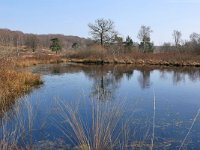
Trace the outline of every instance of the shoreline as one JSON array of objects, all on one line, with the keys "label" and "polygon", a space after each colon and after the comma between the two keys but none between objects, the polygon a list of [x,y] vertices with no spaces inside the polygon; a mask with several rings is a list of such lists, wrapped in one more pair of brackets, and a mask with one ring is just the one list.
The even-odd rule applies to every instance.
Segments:
[{"label": "shoreline", "polygon": [[89,64],[101,65],[112,64],[130,64],[135,65],[152,66],[159,66],[184,67],[200,67],[200,63],[199,61],[189,60],[185,61],[181,60],[182,61],[172,60],[162,60],[144,59],[131,59],[127,58],[123,59],[103,59],[105,60],[100,59],[80,58],[65,58],[59,57],[61,58],[45,60],[39,59],[31,59],[27,58],[19,59],[19,61],[15,64],[17,68],[33,66],[40,64],[53,64],[66,63],[70,63]]},{"label": "shoreline", "polygon": [[154,60],[141,60],[143,59],[137,60],[105,60],[95,59],[97,60],[91,59],[70,59],[66,61],[62,61],[65,62],[79,63],[86,64],[94,64],[98,65],[111,64],[131,64],[136,65],[153,66],[169,66],[174,67],[172,66],[177,67],[188,67],[186,66],[191,67],[189,66],[194,67],[200,67],[200,62],[191,61],[185,62],[181,61],[183,62],[173,61],[175,62],[170,61]]}]

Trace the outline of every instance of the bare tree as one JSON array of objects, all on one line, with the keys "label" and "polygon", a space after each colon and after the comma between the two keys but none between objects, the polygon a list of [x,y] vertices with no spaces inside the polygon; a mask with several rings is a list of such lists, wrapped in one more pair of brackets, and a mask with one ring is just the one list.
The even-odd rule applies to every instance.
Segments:
[{"label": "bare tree", "polygon": [[191,42],[196,43],[196,44],[200,43],[200,34],[196,33],[192,33],[190,36]]},{"label": "bare tree", "polygon": [[37,50],[39,40],[36,35],[32,34],[28,35],[27,35],[26,41],[25,44],[27,47],[32,49],[32,52],[35,52],[36,48]]},{"label": "bare tree", "polygon": [[152,28],[148,26],[144,26],[145,25],[141,26],[141,27],[138,34],[138,39],[141,41],[140,46],[140,48],[144,51],[142,52],[153,51],[153,43],[149,42],[151,41],[150,35],[151,37],[151,33],[154,32],[150,29]]},{"label": "bare tree", "polygon": [[180,45],[182,33],[180,31],[176,30],[174,30],[172,35],[174,39],[175,45],[177,47]]},{"label": "bare tree", "polygon": [[153,32],[149,26],[143,26],[145,25],[141,26],[141,27],[138,34],[138,38],[140,41],[144,41],[148,39],[149,37],[150,39],[150,34]]},{"label": "bare tree", "polygon": [[190,47],[188,49],[196,52],[200,52],[200,34],[196,33],[192,33],[190,36],[190,42],[187,43],[188,45],[185,45],[188,46],[189,44]]},{"label": "bare tree", "polygon": [[10,35],[10,41],[11,39],[10,43],[14,43],[13,44],[16,48],[17,56],[19,56],[20,52],[20,46],[22,46],[22,43],[23,39],[21,35],[22,34],[17,33],[13,33],[13,35]]},{"label": "bare tree", "polygon": [[102,46],[106,43],[111,43],[115,38],[117,34],[117,33],[114,29],[114,22],[109,19],[108,20],[104,19],[97,19],[94,24],[89,23],[88,25],[90,29],[90,34],[94,37],[92,38],[98,42],[100,42]]}]

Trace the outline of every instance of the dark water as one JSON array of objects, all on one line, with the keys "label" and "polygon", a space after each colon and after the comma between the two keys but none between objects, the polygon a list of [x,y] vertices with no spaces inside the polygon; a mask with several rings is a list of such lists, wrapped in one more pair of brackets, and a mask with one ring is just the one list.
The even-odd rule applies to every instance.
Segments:
[{"label": "dark water", "polygon": [[146,67],[138,67],[130,65],[106,65],[102,66],[74,64],[59,64],[57,65],[42,65],[27,69],[33,72],[42,74],[44,85],[32,91],[28,96],[24,97],[9,110],[1,119],[1,139],[12,143],[16,143],[21,146],[32,144],[38,149],[46,147],[54,149],[58,148],[65,149],[73,149],[76,145],[73,141],[68,140],[64,126],[66,118],[60,114],[61,107],[66,104],[80,105],[80,117],[91,126],[91,118],[87,119],[87,114],[91,112],[90,103],[98,103],[103,106],[108,107],[122,106],[124,114],[119,122],[126,121],[129,127],[129,137],[128,144],[135,148],[150,149],[153,140],[153,149],[200,149],[200,82],[200,68],[194,68]]}]

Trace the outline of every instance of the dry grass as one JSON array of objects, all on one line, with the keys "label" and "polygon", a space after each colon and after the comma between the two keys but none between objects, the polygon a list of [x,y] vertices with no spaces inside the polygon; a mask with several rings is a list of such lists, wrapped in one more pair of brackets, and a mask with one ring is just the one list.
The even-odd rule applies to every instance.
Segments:
[{"label": "dry grass", "polygon": [[[66,60],[62,58],[61,54],[57,54],[50,52],[52,51],[42,49],[35,52],[33,52],[30,50],[26,50],[22,47],[19,47],[20,51],[19,53],[16,53],[17,51],[15,47],[4,47],[0,46],[0,57],[4,56],[4,58],[12,58],[12,60],[14,63],[16,67],[26,67],[35,65],[40,64],[58,63],[66,61]],[[0,64],[4,63],[3,62],[2,60]]]},{"label": "dry grass", "polygon": [[0,72],[0,109],[5,109],[5,108],[10,106],[15,100],[17,98],[26,93],[30,91],[33,86],[41,84],[42,82],[39,75],[37,75],[27,72],[19,72],[15,70],[15,64],[13,60],[11,59],[6,58],[2,58],[0,62],[0,67],[1,65]]},{"label": "dry grass", "polygon": [[[126,52],[122,48],[120,51],[118,47],[114,48],[108,48],[102,47],[99,45],[95,45],[95,44],[90,46],[86,49],[74,50],[63,50],[61,53],[57,54],[51,52],[46,50],[37,50],[39,51],[32,53],[34,52],[27,51],[21,52],[19,56],[17,56],[16,66],[21,67],[25,67],[39,64],[60,63],[67,62],[88,63],[103,64],[101,63],[130,64],[155,65],[178,66],[200,66],[200,54],[190,51],[170,51],[154,53],[143,53],[136,50]],[[10,55],[16,57],[16,54],[10,50],[9,49]]]},{"label": "dry grass", "polygon": [[122,121],[124,113],[123,112],[124,108],[121,103],[113,106],[113,104],[109,103],[101,103],[92,101],[89,107],[84,107],[84,104],[75,104],[77,105],[67,104],[59,101],[57,109],[58,109],[58,114],[65,122],[61,124],[57,124],[65,137],[69,139],[77,149],[84,150],[104,150],[123,149],[127,149],[128,145],[128,128],[125,122],[122,126]]},{"label": "dry grass", "polygon": [[134,64],[139,65],[137,64],[148,65],[157,65],[176,66],[200,66],[200,55],[195,53],[190,52],[172,52],[154,53],[150,53],[132,52],[121,54],[116,55],[112,54],[107,50],[102,50],[104,51],[98,50],[97,52],[94,50],[82,50],[75,52],[65,56],[73,62],[84,63],[99,63],[97,62],[101,61],[104,63],[109,63],[114,64],[112,63],[119,64]]},{"label": "dry grass", "polygon": [[27,53],[17,59],[16,64],[17,67],[26,67],[35,65],[40,64],[44,64],[59,63],[66,62],[67,60],[62,58],[62,56],[61,55],[49,54],[42,54],[40,53],[28,54]]},{"label": "dry grass", "polygon": [[[12,109],[11,111],[6,111],[5,110],[4,115],[2,115],[0,119],[1,126],[0,139],[1,137],[0,144],[0,149],[3,150],[22,150],[26,149],[29,150],[33,150],[34,146],[32,137],[32,133],[34,129],[33,124],[37,121],[38,123],[38,120],[36,120],[37,114],[37,106],[32,106],[31,102],[27,99],[26,98],[22,100],[24,101],[18,101]],[[18,145],[20,142],[21,146]],[[38,128],[42,128],[42,125],[41,127]]]},{"label": "dry grass", "polygon": [[94,45],[86,49],[83,49],[75,51],[70,51],[65,54],[66,57],[69,58],[73,58],[80,59],[87,58],[102,59],[104,58],[107,52],[107,50],[99,45]]}]

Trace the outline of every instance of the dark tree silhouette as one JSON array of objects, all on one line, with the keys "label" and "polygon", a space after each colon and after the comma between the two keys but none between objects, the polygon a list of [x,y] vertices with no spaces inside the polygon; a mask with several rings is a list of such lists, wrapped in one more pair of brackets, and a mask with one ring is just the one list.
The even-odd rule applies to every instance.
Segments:
[{"label": "dark tree silhouette", "polygon": [[53,38],[52,40],[51,38],[52,45],[51,43],[50,48],[51,50],[56,52],[57,55],[57,52],[61,50],[62,48],[59,42],[59,39],[57,38]]}]

